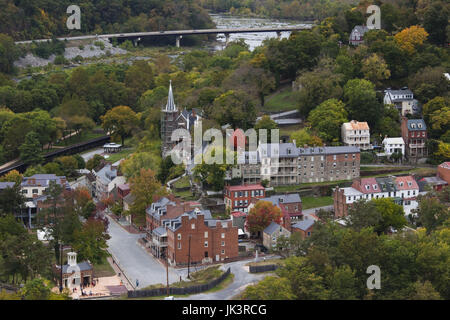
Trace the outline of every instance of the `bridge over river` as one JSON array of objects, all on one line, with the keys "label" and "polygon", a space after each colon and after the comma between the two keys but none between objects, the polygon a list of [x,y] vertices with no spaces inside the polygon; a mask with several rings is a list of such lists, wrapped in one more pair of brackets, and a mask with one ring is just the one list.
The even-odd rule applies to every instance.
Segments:
[{"label": "bridge over river", "polygon": [[[243,33],[256,33],[275,32],[280,38],[281,32],[292,31],[297,31],[311,29],[313,24],[305,24],[298,26],[265,27],[251,28],[217,29],[180,30],[164,31],[137,32],[133,33],[117,33],[111,34],[91,35],[68,37],[60,37],[56,39],[62,41],[85,40],[94,39],[92,40],[101,39],[111,39],[115,38],[132,40],[136,43],[147,37],[175,36],[176,46],[180,48],[180,41],[183,36],[194,35],[225,34],[227,44],[228,42],[230,34]],[[33,42],[43,42],[51,40],[49,39],[40,39],[36,40],[18,41],[15,44],[29,44]]]}]

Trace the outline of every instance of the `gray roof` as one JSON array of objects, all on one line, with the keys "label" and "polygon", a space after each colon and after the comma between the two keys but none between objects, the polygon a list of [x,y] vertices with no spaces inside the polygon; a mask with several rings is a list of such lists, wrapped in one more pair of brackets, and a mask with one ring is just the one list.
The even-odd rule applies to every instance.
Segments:
[{"label": "gray roof", "polygon": [[50,182],[55,182],[60,185],[64,186],[66,189],[70,189],[70,186],[65,176],[57,176],[54,174],[36,174],[30,177],[24,177],[21,184],[22,187],[28,187],[39,186],[47,188],[50,184]]},{"label": "gray roof", "polygon": [[367,28],[369,27],[365,26],[358,25],[353,28],[352,33],[355,31],[357,31],[362,35],[363,35],[370,30]]},{"label": "gray roof", "polygon": [[375,178],[376,181],[379,186],[380,186],[381,192],[396,192],[397,190],[395,182],[395,180],[389,177],[381,177],[379,178]]},{"label": "gray roof", "polygon": [[15,184],[14,182],[0,182],[0,190],[8,188],[13,188]]},{"label": "gray roof", "polygon": [[157,228],[152,231],[152,233],[153,233],[159,236],[166,236],[167,234],[167,229],[161,226]]},{"label": "gray roof", "polygon": [[299,229],[305,231],[309,229],[315,222],[313,219],[305,219],[305,220],[298,222],[293,225],[292,224],[292,228]]},{"label": "gray roof", "polygon": [[434,176],[435,177],[426,177],[422,179],[428,184],[435,185],[447,185],[448,183],[444,180],[438,177]]},{"label": "gray roof", "polygon": [[107,164],[107,165],[100,169],[96,174],[104,184],[107,184],[113,180],[117,175],[117,169],[113,169],[111,164]]},{"label": "gray roof", "polygon": [[281,226],[278,224],[274,222],[270,222],[272,223],[267,227],[265,228],[263,232],[267,234],[272,235],[275,231],[279,230]]},{"label": "gray roof", "polygon": [[170,112],[174,112],[178,110],[177,109],[174,100],[172,87],[171,80],[170,81],[169,89],[168,100],[164,111]]},{"label": "gray roof", "polygon": [[270,197],[260,199],[260,201],[269,201],[273,203],[274,205],[278,205],[280,203],[286,204],[291,203],[296,203],[301,202],[301,198],[299,194],[288,194],[284,195],[274,195]]},{"label": "gray roof", "polygon": [[[426,130],[427,128],[425,123],[423,119],[409,119],[407,122],[407,124],[408,130],[413,131],[419,131]],[[412,125],[415,124],[415,126],[413,129]],[[421,124],[421,126],[419,129],[419,124]]]},{"label": "gray roof", "polygon": [[411,95],[411,97],[407,98],[393,98],[392,100],[395,102],[399,102],[413,99],[413,92],[409,89],[404,89],[396,90],[389,89],[385,90],[385,93],[388,93],[393,96],[404,95]]},{"label": "gray roof", "polygon": [[123,201],[129,204],[132,204],[134,201],[136,197],[130,192],[130,193],[126,195],[123,199]]},{"label": "gray roof", "polygon": [[[80,270],[80,271],[84,271],[91,270],[93,268],[91,264],[89,262],[85,261],[78,263],[77,265]],[[67,268],[68,270],[69,266],[68,264],[64,265],[63,266],[63,273],[67,273]]]},{"label": "gray roof", "polygon": [[167,211],[167,205],[170,204],[174,205],[176,204],[164,196],[163,198],[161,198],[157,201],[153,203],[146,209],[146,213],[158,220],[159,220],[162,215]]},{"label": "gray roof", "polygon": [[193,211],[186,212],[181,215],[177,218],[163,221],[164,225],[164,226],[173,231],[176,231],[181,225],[182,217],[184,216],[188,216],[190,221],[191,218],[192,219],[197,219],[198,214],[199,215],[203,215],[205,224],[209,227],[215,227],[217,221],[225,221],[223,220],[213,220],[212,217],[210,210],[191,210]]},{"label": "gray roof", "polygon": [[305,155],[322,155],[335,154],[356,153],[360,153],[360,151],[359,147],[351,146],[335,146],[331,147],[317,147],[303,148],[299,148],[299,154],[300,156]]},{"label": "gray roof", "polygon": [[[293,158],[298,157],[299,154],[298,149],[295,144],[291,143],[283,143],[273,144],[270,143],[266,144],[261,144],[258,150],[262,156],[266,157],[276,157],[278,151],[280,157],[286,158],[287,157],[291,157]],[[272,151],[273,149],[274,153],[272,155]]]}]

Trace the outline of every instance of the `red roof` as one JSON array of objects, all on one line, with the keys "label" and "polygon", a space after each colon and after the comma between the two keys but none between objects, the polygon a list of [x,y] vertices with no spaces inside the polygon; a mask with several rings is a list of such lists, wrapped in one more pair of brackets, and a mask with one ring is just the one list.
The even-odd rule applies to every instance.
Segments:
[{"label": "red roof", "polygon": [[450,162],[445,162],[441,164],[438,166],[446,169],[450,169]]},{"label": "red roof", "polygon": [[[395,179],[398,190],[404,190],[419,189],[419,187],[417,183],[413,177],[411,176],[403,176],[399,177],[396,177]],[[400,183],[403,182],[403,183],[401,186]]]},{"label": "red roof", "polygon": [[365,194],[376,193],[382,192],[381,191],[375,178],[362,178],[360,183],[360,187],[359,191]]},{"label": "red roof", "polygon": [[255,184],[251,185],[244,185],[228,186],[224,187],[230,191],[240,191],[259,190],[264,190],[265,188],[260,184]]}]

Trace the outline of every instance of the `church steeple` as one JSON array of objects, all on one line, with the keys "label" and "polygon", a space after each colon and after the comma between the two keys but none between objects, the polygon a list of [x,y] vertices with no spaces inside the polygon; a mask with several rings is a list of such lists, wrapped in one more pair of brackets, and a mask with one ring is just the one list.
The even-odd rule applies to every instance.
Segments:
[{"label": "church steeple", "polygon": [[169,92],[168,96],[168,100],[164,111],[169,112],[173,112],[177,111],[177,108],[174,101],[171,80],[170,81]]}]

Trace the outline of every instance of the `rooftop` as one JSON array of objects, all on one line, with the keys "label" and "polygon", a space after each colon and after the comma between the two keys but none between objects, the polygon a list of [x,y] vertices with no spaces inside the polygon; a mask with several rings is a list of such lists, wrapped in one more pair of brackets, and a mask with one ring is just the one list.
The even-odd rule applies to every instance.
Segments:
[{"label": "rooftop", "polygon": [[408,130],[413,131],[422,131],[427,129],[426,125],[423,119],[409,119],[408,121],[407,119],[407,124]]},{"label": "rooftop", "polygon": [[261,190],[265,190],[265,188],[260,184],[253,184],[251,185],[244,185],[226,186],[225,188],[232,192],[235,191],[242,191]]},{"label": "rooftop", "polygon": [[359,122],[355,120],[353,120],[351,121],[343,124],[346,130],[369,130],[369,127],[367,122]]},{"label": "rooftop", "polygon": [[292,228],[299,229],[303,231],[305,231],[309,229],[315,222],[315,220],[311,219],[305,219],[292,225]]},{"label": "rooftop", "polygon": [[267,227],[265,228],[263,232],[270,235],[274,233],[276,231],[283,227],[278,224],[274,222],[270,222],[272,223]]}]

